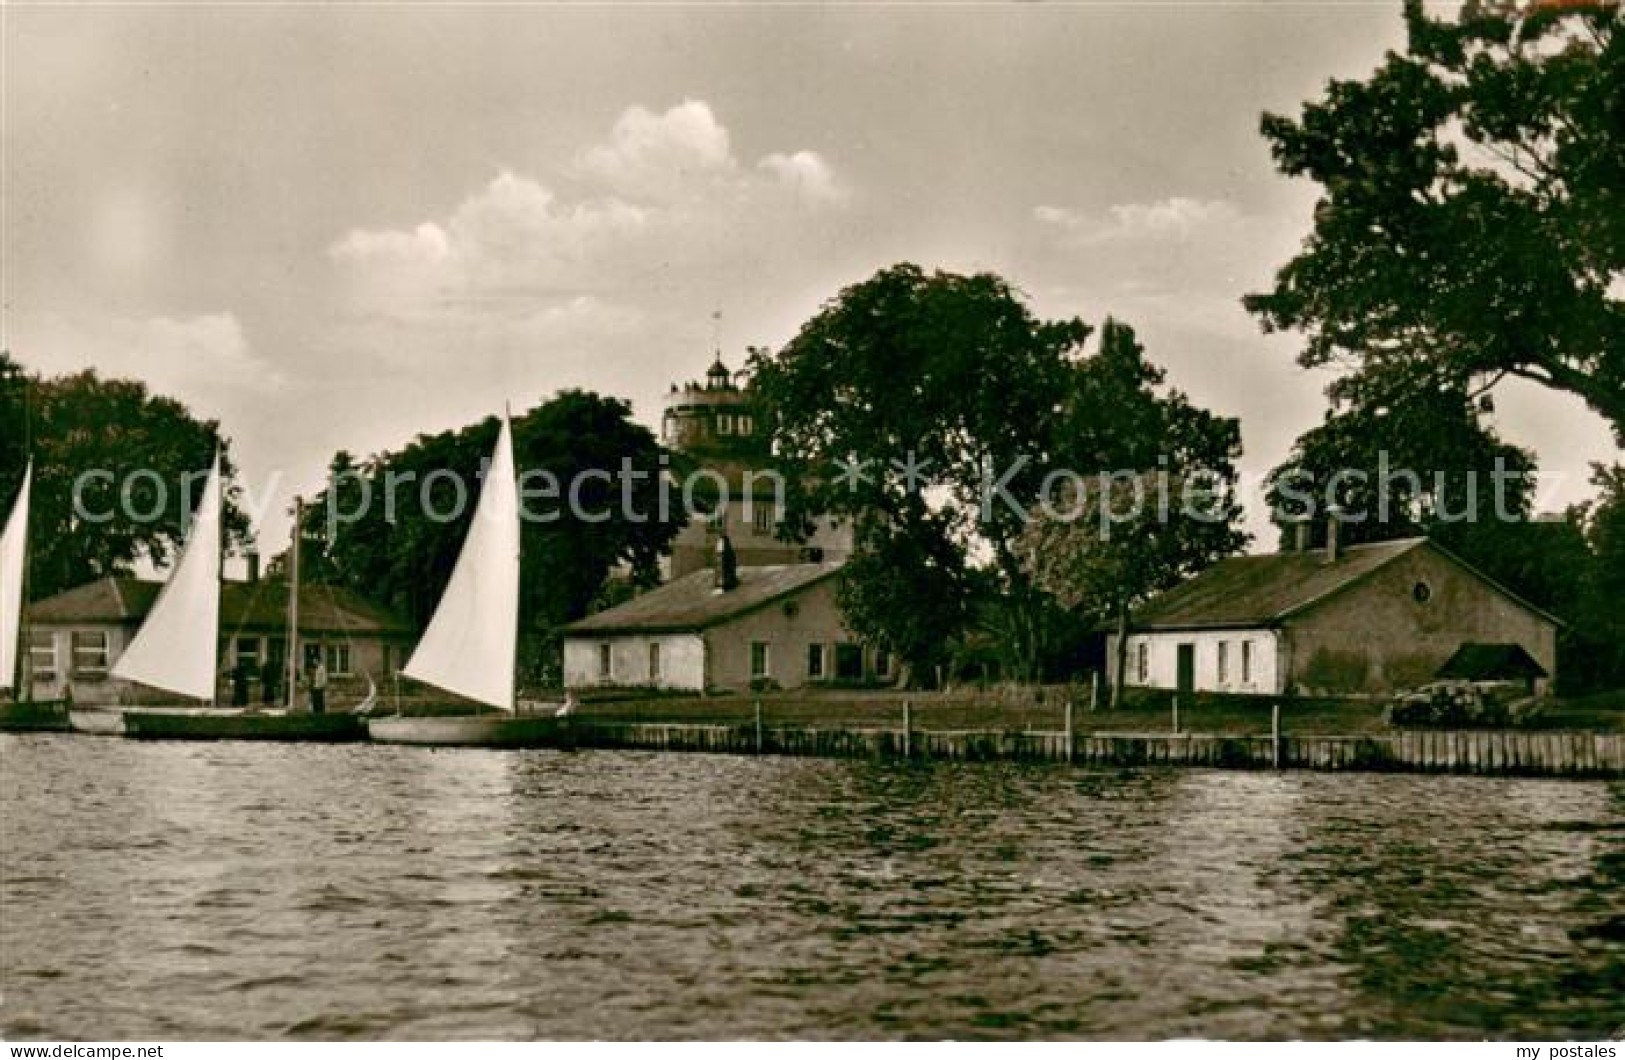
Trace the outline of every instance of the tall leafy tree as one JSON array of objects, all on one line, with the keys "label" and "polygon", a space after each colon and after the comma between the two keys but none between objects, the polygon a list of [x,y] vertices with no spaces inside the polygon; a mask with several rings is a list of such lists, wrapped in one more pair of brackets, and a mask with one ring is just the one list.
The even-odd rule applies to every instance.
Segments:
[{"label": "tall leafy tree", "polygon": [[1084,356],[1091,329],[1079,320],[1037,320],[1005,281],[991,275],[933,274],[904,263],[841,292],[782,351],[756,360],[755,383],[770,411],[775,447],[791,482],[791,529],[799,516],[829,512],[852,521],[858,554],[848,568],[841,600],[854,630],[894,650],[917,671],[937,666],[974,620],[999,641],[1006,671],[1021,679],[1037,678],[1076,622],[1036,580],[1020,545],[1032,512],[1061,475],[1204,464],[1223,481],[1233,481],[1239,425],[1191,406],[1182,394],[1164,391],[1162,372],[1146,361],[1131,329],[1108,320],[1095,356]]},{"label": "tall leafy tree", "polygon": [[1593,561],[1581,584],[1570,589],[1574,606],[1559,613],[1572,614],[1569,632],[1572,650],[1567,653],[1558,679],[1576,689],[1587,690],[1625,687],[1625,593],[1625,465],[1598,465],[1594,465],[1592,482],[1600,490],[1596,499],[1571,511],[1571,521],[1582,530]]},{"label": "tall leafy tree", "polygon": [[[251,539],[247,516],[240,507],[228,445],[216,421],[198,419],[181,402],[151,393],[139,381],[103,378],[93,371],[48,378],[29,377],[8,355],[0,354],[0,499],[6,505],[20,483],[25,462],[31,455],[35,464],[30,557],[31,596],[38,599],[103,576],[130,574],[143,559],[163,568],[173,561],[193,509],[201,498],[203,479],[217,448],[228,487],[223,516],[228,544],[238,548]],[[75,512],[76,488],[83,511]]]},{"label": "tall leafy tree", "polygon": [[973,546],[985,547],[1006,588],[1023,593],[1028,582],[1011,547],[1044,474],[1051,421],[1063,393],[1069,365],[1090,330],[1079,320],[1037,320],[1004,280],[989,274],[963,276],[900,263],[840,292],[781,350],[754,359],[754,385],[769,413],[773,443],[789,482],[787,532],[804,531],[813,515],[827,513],[852,523],[858,557],[849,569],[841,599],[853,629],[894,650],[912,672],[930,672],[968,620],[965,598]]},{"label": "tall leafy tree", "polygon": [[1458,544],[1493,524],[1521,523],[1529,517],[1536,483],[1535,458],[1527,451],[1505,442],[1483,423],[1464,393],[1456,391],[1430,391],[1393,404],[1360,404],[1328,415],[1322,424],[1301,435],[1288,459],[1270,473],[1266,493],[1274,517],[1282,529],[1282,546],[1290,546],[1296,520],[1309,520],[1311,544],[1323,542],[1327,518],[1334,514],[1340,519],[1340,539],[1349,544],[1427,534]]},{"label": "tall leafy tree", "polygon": [[1618,0],[1470,0],[1452,22],[1429,18],[1420,0],[1406,0],[1407,46],[1363,81],[1336,81],[1296,119],[1266,114],[1261,125],[1282,173],[1311,178],[1323,187],[1312,231],[1301,252],[1280,270],[1273,289],[1244,300],[1268,329],[1301,329],[1308,338],[1299,360],[1307,367],[1339,362],[1353,369],[1332,386],[1333,399],[1380,405],[1436,391],[1471,391],[1512,375],[1575,394],[1606,418],[1625,442],[1625,307],[1618,284],[1625,266],[1625,37]]},{"label": "tall leafy tree", "polygon": [[[515,458],[527,509],[522,532],[521,638],[520,663],[525,680],[547,682],[559,679],[559,627],[587,613],[613,571],[625,569],[634,583],[651,584],[658,578],[658,560],[685,519],[676,490],[661,489],[665,453],[647,429],[634,422],[626,402],[572,389],[513,419]],[[442,595],[471,522],[480,482],[500,424],[493,418],[453,431],[421,436],[403,449],[359,461],[341,451],[331,462],[328,487],[307,507],[302,554],[307,572],[352,588],[397,609],[422,626]]]}]

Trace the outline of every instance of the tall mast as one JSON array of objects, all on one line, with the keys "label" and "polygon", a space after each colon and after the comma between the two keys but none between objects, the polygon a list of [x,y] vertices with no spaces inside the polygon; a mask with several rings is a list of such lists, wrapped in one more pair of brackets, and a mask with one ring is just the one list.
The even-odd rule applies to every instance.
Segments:
[{"label": "tall mast", "polygon": [[19,702],[32,702],[32,646],[29,598],[31,590],[31,553],[30,530],[32,518],[32,381],[24,374],[24,398],[25,414],[24,445],[26,457],[24,482],[29,487],[30,503],[23,522],[23,573],[21,583],[18,640],[14,662],[13,687],[14,697]]},{"label": "tall mast", "polygon": [[294,500],[292,536],[289,567],[289,602],[288,609],[286,706],[290,712],[295,706],[299,651],[299,596],[300,574],[300,543],[302,532],[303,499],[296,496]]}]

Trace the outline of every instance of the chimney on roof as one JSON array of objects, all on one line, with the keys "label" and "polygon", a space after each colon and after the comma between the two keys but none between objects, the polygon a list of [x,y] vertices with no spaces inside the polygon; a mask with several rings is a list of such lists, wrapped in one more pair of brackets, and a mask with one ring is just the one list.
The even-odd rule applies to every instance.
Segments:
[{"label": "chimney on roof", "polygon": [[724,534],[719,537],[716,551],[714,575],[715,579],[714,592],[719,594],[733,590],[739,583],[737,568],[737,556],[728,536]]},{"label": "chimney on roof", "polygon": [[1297,553],[1305,553],[1309,551],[1310,545],[1310,534],[1311,524],[1306,516],[1295,520],[1292,527],[1293,531],[1293,551]]},{"label": "chimney on roof", "polygon": [[246,581],[250,584],[258,583],[261,575],[260,556],[257,551],[248,551],[245,556],[247,567]]},{"label": "chimney on roof", "polygon": [[1335,563],[1341,558],[1342,547],[1340,537],[1341,511],[1334,510],[1328,514],[1327,525],[1327,536],[1325,550],[1325,559],[1328,564]]}]

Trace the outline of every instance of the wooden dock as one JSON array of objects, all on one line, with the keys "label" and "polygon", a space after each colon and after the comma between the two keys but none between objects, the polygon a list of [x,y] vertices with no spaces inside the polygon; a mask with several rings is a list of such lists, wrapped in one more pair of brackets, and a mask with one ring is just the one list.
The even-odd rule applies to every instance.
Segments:
[{"label": "wooden dock", "polygon": [[1123,767],[1175,766],[1261,770],[1276,768],[1327,771],[1372,771],[1601,778],[1625,777],[1625,734],[1509,730],[1453,731],[1415,730],[1368,736],[1218,735],[1191,733],[1067,733],[1063,731],[951,731],[898,728],[827,728],[761,725],[638,723],[573,719],[561,732],[561,743],[569,747],[818,757],[941,760],[1011,760]]}]

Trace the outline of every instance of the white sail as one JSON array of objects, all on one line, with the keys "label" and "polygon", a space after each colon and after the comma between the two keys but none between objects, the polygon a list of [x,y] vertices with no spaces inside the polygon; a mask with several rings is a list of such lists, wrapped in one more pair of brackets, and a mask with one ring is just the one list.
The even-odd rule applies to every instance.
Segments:
[{"label": "white sail", "polygon": [[203,700],[215,699],[218,645],[221,548],[221,508],[220,463],[217,453],[202,496],[194,515],[182,554],[141,628],[112,669],[113,676]]},{"label": "white sail", "polygon": [[25,468],[25,474],[13,508],[0,535],[0,689],[12,688],[15,680],[20,643],[30,498],[31,492],[32,462]]},{"label": "white sail", "polygon": [[520,567],[520,531],[519,506],[510,425],[505,416],[473,519],[450,580],[425,633],[403,672],[406,676],[504,710],[514,711]]}]

